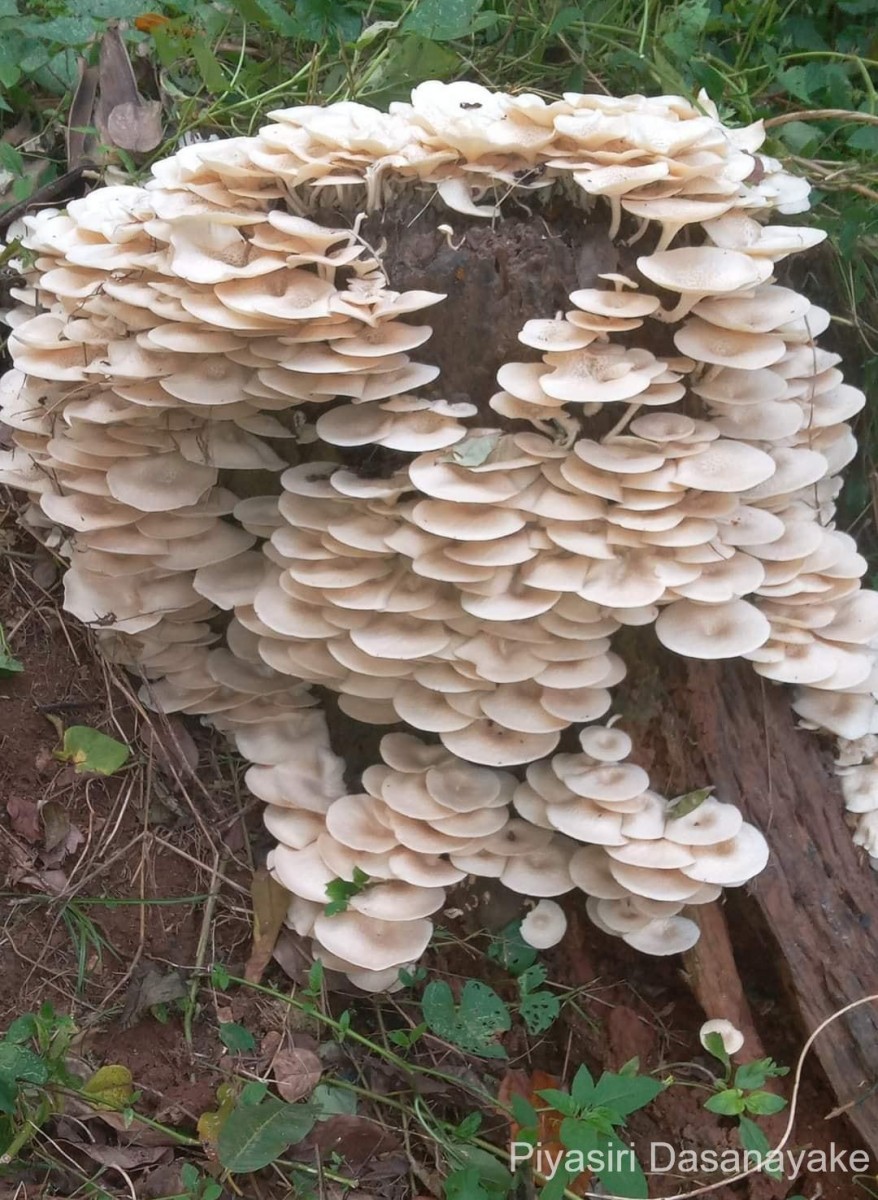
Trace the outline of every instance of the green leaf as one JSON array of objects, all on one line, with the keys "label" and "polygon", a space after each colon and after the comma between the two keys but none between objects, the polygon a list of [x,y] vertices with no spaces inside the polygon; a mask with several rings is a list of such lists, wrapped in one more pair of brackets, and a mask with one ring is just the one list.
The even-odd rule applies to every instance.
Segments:
[{"label": "green leaf", "polygon": [[56,751],[56,755],[61,761],[72,762],[77,773],[89,772],[107,776],[111,775],[126,763],[130,755],[129,746],[94,729],[84,726],[71,726],[65,731],[61,751]]},{"label": "green leaf", "polygon": [[744,1112],[745,1106],[743,1093],[737,1088],[724,1090],[712,1096],[705,1102],[704,1107],[709,1111],[722,1115],[738,1115]]},{"label": "green leaf", "polygon": [[488,434],[490,435],[475,436],[467,438],[453,446],[448,455],[443,457],[443,461],[448,461],[463,467],[476,467],[484,464],[488,460],[498,443],[500,434]]},{"label": "green leaf", "polygon": [[301,1141],[310,1131],[315,1121],[310,1109],[300,1105],[288,1104],[274,1097],[266,1097],[258,1106],[237,1106],[222,1125],[217,1142],[217,1153],[221,1166],[233,1173],[252,1172],[261,1169],[281,1156],[288,1147]]},{"label": "green leaf", "polygon": [[560,1124],[559,1134],[562,1145],[569,1150],[579,1151],[585,1156],[596,1150],[603,1135],[599,1134],[593,1123],[585,1119],[566,1117]]},{"label": "green leaf", "polygon": [[[771,1152],[771,1146],[761,1128],[747,1117],[741,1116],[739,1120],[739,1136],[743,1149],[756,1154],[764,1161]],[[763,1173],[774,1179],[782,1178],[783,1173],[780,1169],[763,1165]]]},{"label": "green leaf", "polygon": [[190,42],[190,49],[205,88],[211,93],[215,95],[223,93],[226,89],[226,78],[221,65],[212,51],[205,41],[198,37],[193,37]]},{"label": "green leaf", "polygon": [[216,989],[220,991],[225,991],[229,986],[231,979],[230,973],[223,963],[214,963],[211,968],[210,977],[211,985]]},{"label": "green leaf", "polygon": [[669,802],[667,814],[671,819],[678,819],[688,815],[700,807],[713,791],[713,787],[709,786],[691,791],[676,797]]},{"label": "green leaf", "polygon": [[518,977],[525,973],[537,960],[537,951],[524,942],[520,932],[521,921],[515,921],[503,928],[496,936],[488,948],[487,953],[488,958],[502,966],[514,976]]},{"label": "green leaf", "polygon": [[519,1093],[513,1092],[510,1098],[510,1106],[515,1122],[525,1128],[538,1126],[538,1115],[534,1107],[526,1097]]},{"label": "green leaf", "polygon": [[243,1087],[238,1098],[238,1102],[242,1105],[247,1105],[252,1106],[259,1105],[268,1093],[269,1089],[268,1085],[265,1081],[259,1080],[251,1080]]},{"label": "green leaf", "polygon": [[506,1197],[511,1189],[513,1181],[510,1173],[505,1164],[488,1151],[475,1146],[451,1142],[447,1147],[446,1151],[449,1163],[456,1171],[475,1171],[481,1188],[492,1198]]},{"label": "green leaf", "polygon": [[584,1106],[594,1103],[595,1085],[593,1077],[587,1067],[583,1064],[578,1069],[571,1085],[571,1094],[579,1105]]},{"label": "green leaf", "polygon": [[26,1047],[9,1042],[2,1042],[0,1046],[0,1078],[8,1083],[16,1081],[38,1085],[44,1084],[48,1079],[48,1067],[40,1056]]},{"label": "green leaf", "polygon": [[635,1056],[620,1067],[618,1075],[627,1077],[636,1076],[640,1068],[640,1060],[638,1056]]},{"label": "green leaf", "polygon": [[745,1099],[746,1111],[755,1115],[773,1115],[783,1110],[787,1105],[786,1099],[778,1095],[764,1091],[755,1091]]},{"label": "green leaf", "polygon": [[473,1112],[461,1121],[454,1132],[456,1137],[462,1141],[467,1141],[477,1133],[482,1123],[482,1115],[477,1112]]},{"label": "green leaf", "polygon": [[317,1120],[323,1120],[336,1115],[355,1115],[357,1110],[357,1095],[330,1083],[321,1083],[315,1087],[309,1098],[309,1107],[315,1114]]},{"label": "green leaf", "polygon": [[324,908],[324,915],[331,916],[346,911],[349,906],[350,899],[360,893],[369,882],[371,878],[358,867],[354,867],[351,881],[340,878],[332,880],[326,885],[325,890],[330,902]]},{"label": "green leaf", "polygon": [[249,1053],[255,1051],[256,1043],[253,1034],[245,1027],[237,1023],[229,1022],[219,1024],[219,1035],[223,1045],[233,1053]]},{"label": "green leaf", "polygon": [[529,1033],[535,1036],[548,1030],[560,1014],[560,1000],[556,995],[545,990],[524,994],[519,1006],[519,1013]]},{"label": "green leaf", "polygon": [[737,1088],[748,1090],[761,1087],[768,1077],[767,1064],[772,1060],[768,1059],[762,1059],[740,1065],[735,1072],[734,1084]]},{"label": "green leaf", "polygon": [[394,38],[387,47],[382,60],[370,77],[369,95],[372,99],[379,98],[382,104],[394,99],[408,100],[413,86],[426,79],[445,79],[455,74],[461,65],[459,56],[446,47],[435,41],[431,41],[420,36],[411,35]]},{"label": "green leaf", "polygon": [[702,1043],[707,1051],[716,1058],[729,1070],[730,1068],[730,1060],[721,1036],[718,1032],[714,1031],[709,1033],[702,1039]]},{"label": "green leaf", "polygon": [[403,32],[415,34],[440,42],[454,40],[465,37],[471,32],[474,20],[482,5],[482,0],[419,0],[402,24]]},{"label": "green leaf", "polygon": [[[13,1114],[16,1108],[18,1096],[18,1089],[14,1081],[0,1077],[0,1113]],[[4,1148],[2,1133],[0,1133],[0,1152]],[[3,1125],[8,1124],[4,1122]]]},{"label": "green leaf", "polygon": [[18,1044],[28,1041],[36,1035],[37,1029],[37,1017],[32,1013],[28,1013],[15,1018],[10,1024],[6,1031],[4,1041]]},{"label": "green leaf", "polygon": [[558,1089],[541,1089],[536,1094],[556,1111],[564,1115],[573,1117],[579,1113],[581,1107],[569,1093]]},{"label": "green leaf", "polygon": [[847,138],[847,144],[850,148],[865,151],[871,154],[878,154],[878,125],[865,125],[854,130]]},{"label": "green leaf", "polygon": [[446,1176],[443,1186],[443,1194],[444,1200],[491,1200],[491,1193],[483,1186],[476,1167],[454,1169]]},{"label": "green leaf", "polygon": [[471,979],[464,987],[459,1005],[455,1006],[453,994],[448,984],[443,981],[432,981],[425,990],[422,999],[423,1018],[433,1032],[465,1050],[490,1058],[506,1058],[506,1052],[494,1039],[512,1026],[508,1007],[491,987]]},{"label": "green leaf", "polygon": [[613,1134],[604,1139],[605,1161],[610,1164],[609,1168],[597,1173],[603,1187],[612,1195],[625,1197],[631,1200],[646,1200],[649,1195],[649,1187],[643,1171],[632,1149]]},{"label": "green leaf", "polygon": [[661,1081],[645,1076],[630,1077],[607,1072],[602,1075],[595,1087],[591,1103],[611,1108],[621,1116],[625,1116],[646,1106],[665,1088]]}]

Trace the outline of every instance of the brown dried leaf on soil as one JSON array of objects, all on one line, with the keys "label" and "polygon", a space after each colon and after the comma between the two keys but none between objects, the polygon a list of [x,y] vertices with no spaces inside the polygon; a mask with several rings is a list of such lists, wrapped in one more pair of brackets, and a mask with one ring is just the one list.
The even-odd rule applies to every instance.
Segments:
[{"label": "brown dried leaf on soil", "polygon": [[384,1127],[363,1116],[339,1114],[318,1122],[307,1140],[307,1147],[316,1149],[323,1158],[336,1153],[354,1169],[361,1168],[374,1158],[391,1153],[400,1148],[400,1141]]},{"label": "brown dried leaf on soil", "polygon": [[84,835],[78,827],[72,824],[67,810],[56,801],[48,801],[40,810],[43,828],[44,851],[40,855],[45,866],[57,866],[70,854],[74,853],[85,840]]},{"label": "brown dried leaf on soil", "polygon": [[41,840],[41,832],[38,807],[35,801],[12,795],[6,802],[6,810],[10,820],[13,832],[33,846]]},{"label": "brown dried leaf on soil", "polygon": [[172,1153],[169,1147],[165,1146],[148,1147],[144,1146],[102,1146],[83,1143],[78,1148],[95,1161],[110,1168],[128,1171],[154,1165],[162,1161],[170,1161]]},{"label": "brown dried leaf on soil", "polygon": [[151,722],[141,726],[140,737],[145,747],[153,756],[159,769],[172,778],[176,775],[183,779],[195,777],[199,761],[199,752],[192,736],[181,721],[172,716],[162,718],[161,724]]},{"label": "brown dried leaf on soil", "polygon": [[292,1048],[279,1051],[275,1056],[272,1070],[278,1092],[285,1101],[293,1103],[309,1096],[319,1082],[322,1075],[322,1064],[315,1052],[305,1049]]},{"label": "brown dried leaf on soil", "polygon": [[247,981],[253,983],[259,982],[270,960],[287,912],[290,900],[289,893],[273,879],[266,868],[259,868],[254,875],[251,887],[251,895],[253,911],[253,939],[251,953],[246,965],[244,974]]},{"label": "brown dried leaf on soil", "polygon": [[145,963],[135,972],[127,992],[120,1023],[123,1028],[128,1028],[136,1022],[142,1014],[157,1005],[171,1002],[185,996],[188,991],[187,982],[182,972],[177,969],[168,970],[154,963]]}]

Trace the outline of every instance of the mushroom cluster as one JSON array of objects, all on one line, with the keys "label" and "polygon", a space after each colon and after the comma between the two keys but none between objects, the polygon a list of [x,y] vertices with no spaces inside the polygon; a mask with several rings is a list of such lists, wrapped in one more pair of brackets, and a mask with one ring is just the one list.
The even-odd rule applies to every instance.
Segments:
[{"label": "mushroom cluster", "polygon": [[[271,868],[295,896],[289,920],[325,960],[365,987],[383,988],[423,952],[447,888],[468,874],[495,877],[517,892],[547,898],[580,887],[594,923],[652,954],[690,946],[698,928],[680,912],[754,876],[766,863],[766,843],[734,807],[710,797],[686,814],[651,789],[624,733],[603,719],[627,668],[610,641],[622,626],[652,626],[667,649],[697,659],[747,658],[765,679],[798,686],[793,706],[805,722],[844,738],[840,770],[861,841],[878,864],[878,708],[875,701],[878,597],[860,588],[865,561],[833,522],[841,472],[856,450],[848,421],[865,403],[817,341],[830,316],[775,278],[777,262],[822,240],[822,232],[767,220],[807,208],[807,186],[760,153],[762,125],[729,130],[707,100],[567,95],[555,102],[495,93],[472,83],[425,83],[385,114],[355,103],[285,109],[254,137],[191,145],[157,165],[145,187],[111,187],[24,219],[9,346],[15,367],[0,381],[0,412],[16,448],[0,453],[0,480],[28,493],[27,523],[66,559],[65,607],[94,630],[106,656],[141,673],[146,704],[199,715],[235,741],[277,844]],[[362,235],[364,216],[406,194],[476,220],[502,220],[506,200],[539,214],[550,200],[639,244],[625,269],[583,280],[562,311],[534,312],[520,330],[521,353],[499,367],[493,396],[442,397],[440,370],[413,357],[433,334],[419,314],[442,311],[442,293],[394,289],[382,252]],[[332,690],[351,722],[405,726],[429,738],[390,732],[356,793],[349,790],[310,685]],[[327,883],[360,868],[371,881],[343,913],[323,914]],[[568,727],[580,726],[581,753],[557,752]]]}]

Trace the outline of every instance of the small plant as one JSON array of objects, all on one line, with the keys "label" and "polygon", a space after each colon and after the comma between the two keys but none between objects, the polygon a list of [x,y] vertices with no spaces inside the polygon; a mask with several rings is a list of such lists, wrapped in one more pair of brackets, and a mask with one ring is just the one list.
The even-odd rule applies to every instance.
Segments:
[{"label": "small plant", "polygon": [[[715,1114],[737,1118],[740,1141],[743,1148],[764,1157],[770,1153],[771,1147],[763,1131],[752,1118],[780,1113],[787,1105],[787,1099],[763,1088],[768,1079],[782,1077],[788,1074],[789,1068],[779,1066],[769,1057],[733,1066],[727,1040],[717,1031],[703,1032],[702,1043],[711,1055],[723,1065],[723,1075],[713,1081],[713,1094],[704,1103],[704,1108]],[[778,1178],[783,1174],[767,1166],[763,1168],[766,1174]]]},{"label": "small plant", "polygon": [[0,1044],[0,1160],[12,1161],[61,1106],[60,1089],[81,1086],[67,1069],[66,1062],[71,1042],[76,1032],[74,1022],[68,1017],[57,1014],[51,1004],[47,1003],[36,1013],[23,1014],[12,1022]]},{"label": "small plant", "polygon": [[20,660],[12,655],[4,628],[0,624],[0,679],[10,678],[24,671],[24,665]]}]

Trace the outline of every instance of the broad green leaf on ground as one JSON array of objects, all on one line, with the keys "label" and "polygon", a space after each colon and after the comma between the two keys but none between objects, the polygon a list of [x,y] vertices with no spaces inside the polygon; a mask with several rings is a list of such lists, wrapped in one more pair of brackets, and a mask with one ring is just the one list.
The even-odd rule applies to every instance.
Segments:
[{"label": "broad green leaf on ground", "polygon": [[310,1131],[314,1123],[314,1118],[310,1111],[302,1106],[289,1104],[273,1097],[266,1097],[260,1104],[253,1106],[239,1106],[233,1110],[223,1124],[217,1140],[217,1154],[222,1166],[232,1173],[253,1172],[266,1166],[281,1156],[288,1147],[301,1141]]},{"label": "broad green leaf on ground", "polygon": [[111,775],[126,763],[130,754],[129,746],[96,730],[86,726],[71,726],[64,733],[61,750],[55,752],[57,759],[73,764],[77,773],[89,772],[107,776]]},{"label": "broad green leaf on ground", "polygon": [[437,41],[449,41],[465,37],[472,31],[474,21],[482,5],[482,0],[419,0],[404,21],[402,27],[405,32],[418,34]]},{"label": "broad green leaf on ground", "polygon": [[44,1084],[48,1078],[48,1068],[40,1056],[25,1046],[16,1043],[4,1042],[0,1044],[0,1079],[9,1082],[19,1082],[37,1084]]},{"label": "broad green leaf on ground", "polygon": [[535,1036],[548,1030],[560,1014],[560,999],[546,989],[528,993],[523,996],[519,1006],[519,1013],[526,1026],[529,1033]]},{"label": "broad green leaf on ground", "polygon": [[244,1026],[234,1022],[228,1022],[219,1024],[219,1037],[225,1047],[233,1053],[252,1053],[255,1049],[255,1040],[253,1034]]},{"label": "broad green leaf on ground", "polygon": [[443,981],[434,981],[426,987],[422,1000],[422,1009],[424,1020],[435,1034],[467,1051],[489,1058],[506,1058],[506,1052],[495,1040],[498,1035],[511,1029],[511,1020],[508,1007],[491,987],[471,979],[463,988],[459,1005],[455,1005],[453,994],[448,984]]},{"label": "broad green leaf on ground", "polygon": [[105,1105],[112,1109],[118,1109],[127,1105],[133,1095],[133,1078],[129,1067],[119,1064],[108,1064],[98,1069],[83,1086],[82,1093],[96,1106]]},{"label": "broad green leaf on ground", "polygon": [[664,1086],[661,1081],[645,1076],[625,1076],[606,1072],[601,1077],[594,1089],[592,1100],[593,1104],[610,1108],[620,1116],[626,1116],[646,1106],[662,1091]]}]

